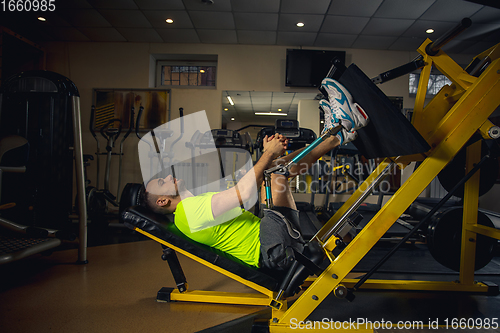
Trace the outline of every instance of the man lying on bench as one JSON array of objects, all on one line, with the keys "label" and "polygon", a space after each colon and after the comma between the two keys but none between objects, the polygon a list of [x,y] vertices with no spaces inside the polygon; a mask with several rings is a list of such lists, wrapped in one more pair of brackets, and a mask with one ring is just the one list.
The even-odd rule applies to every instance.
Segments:
[{"label": "man lying on bench", "polygon": [[[266,209],[262,219],[241,208],[242,203],[250,199],[256,184],[262,184],[264,171],[277,164],[284,164],[298,154],[301,150],[282,157],[288,141],[283,135],[276,134],[270,137],[265,137],[263,142],[264,152],[251,171],[245,174],[234,187],[220,192],[210,192],[195,196],[187,190],[183,180],[174,178],[170,175],[164,178],[151,179],[147,184],[143,204],[154,212],[162,214],[175,213],[175,226],[188,237],[197,242],[218,249],[235,257],[252,266],[271,271],[286,271],[292,263],[286,253],[286,249],[290,247],[302,254],[305,242],[301,235],[299,225],[299,215],[286,176],[278,174],[272,174],[271,194],[274,206],[272,210]],[[328,93],[328,100],[324,99],[319,103],[325,114],[325,132],[341,123],[344,128],[335,136],[329,136],[302,159],[300,164],[294,165],[290,168],[288,177],[294,177],[307,171],[315,161],[331,150],[356,138],[356,130],[368,124],[368,117],[362,108],[352,100],[350,93],[337,81],[327,78],[322,81],[322,88]]]}]

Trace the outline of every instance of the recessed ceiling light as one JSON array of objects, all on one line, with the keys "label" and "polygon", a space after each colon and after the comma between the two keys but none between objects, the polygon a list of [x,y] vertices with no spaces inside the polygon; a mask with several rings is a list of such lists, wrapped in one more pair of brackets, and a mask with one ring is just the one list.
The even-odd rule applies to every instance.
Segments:
[{"label": "recessed ceiling light", "polygon": [[322,124],[325,122],[322,120],[319,122]]},{"label": "recessed ceiling light", "polygon": [[283,110],[282,109],[278,109],[279,112]]},{"label": "recessed ceiling light", "polygon": [[224,108],[224,111],[228,111],[228,108]]},{"label": "recessed ceiling light", "polygon": [[299,22],[295,25],[297,25],[297,27],[304,27],[305,24],[303,22]]},{"label": "recessed ceiling light", "polygon": [[43,22],[47,21],[46,20],[46,18],[42,17],[38,17],[38,21],[39,20]]},{"label": "recessed ceiling light", "polygon": [[204,69],[200,69],[200,73],[205,73],[205,70]]},{"label": "recessed ceiling light", "polygon": [[231,118],[231,121],[234,121],[235,119],[236,118]]},{"label": "recessed ceiling light", "polygon": [[174,23],[173,19],[169,18],[167,20],[166,18],[166,23],[170,24]]},{"label": "recessed ceiling light", "polygon": [[426,33],[430,34],[434,32],[434,29],[428,29],[427,28]]}]

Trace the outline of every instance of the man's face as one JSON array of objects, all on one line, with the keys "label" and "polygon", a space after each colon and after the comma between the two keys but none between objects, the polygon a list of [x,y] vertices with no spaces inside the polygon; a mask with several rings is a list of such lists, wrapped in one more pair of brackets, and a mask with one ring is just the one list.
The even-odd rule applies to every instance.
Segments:
[{"label": "man's face", "polygon": [[158,195],[177,196],[181,192],[185,190],[185,183],[183,179],[179,180],[171,176],[173,175],[168,175],[167,177],[154,179],[149,182],[146,189],[150,193]]}]

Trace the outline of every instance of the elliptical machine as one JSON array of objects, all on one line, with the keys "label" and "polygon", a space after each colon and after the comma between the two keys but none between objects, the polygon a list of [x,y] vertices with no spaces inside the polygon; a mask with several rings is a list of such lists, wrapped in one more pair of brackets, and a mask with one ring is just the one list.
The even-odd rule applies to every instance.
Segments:
[{"label": "elliptical machine", "polygon": [[[169,149],[167,151],[166,143],[168,138],[172,137],[175,131],[168,129],[158,129],[158,128],[151,132],[152,137],[153,135],[154,144],[151,143],[143,139],[139,132],[139,126],[142,116],[144,108],[141,106],[139,110],[138,115],[136,121],[136,125],[135,132],[138,139],[144,142],[149,145],[149,152],[148,156],[150,160],[159,158],[161,156],[160,151],[163,152],[165,158],[168,158],[170,163],[173,161],[174,156],[174,152],[173,148],[181,139],[184,135],[184,130],[183,107],[179,108],[180,130],[180,134],[170,145]],[[161,159],[158,164],[163,168],[163,162]],[[152,169],[149,174],[154,174]],[[151,167],[154,165],[151,163]]]},{"label": "elliptical machine", "polygon": [[[94,186],[88,184],[86,188],[86,195],[88,216],[90,220],[107,225],[109,219],[118,217],[119,213],[111,213],[109,206],[117,207],[121,207],[115,195],[110,190],[109,183],[112,155],[119,155],[119,169],[117,191],[118,196],[121,184],[123,149],[124,143],[134,128],[134,120],[135,116],[134,107],[131,108],[129,126],[127,131],[120,142],[120,146],[119,153],[114,153],[113,149],[122,131],[122,121],[117,118],[110,119],[100,128],[99,132],[106,140],[106,152],[101,152],[100,142],[95,130],[95,106],[92,105],[89,129],[97,144],[96,155],[96,185]],[[129,197],[134,191],[138,193],[141,184],[130,183],[125,186],[120,199],[120,202]],[[106,155],[106,163],[104,175],[104,184],[102,189],[99,188],[100,178],[100,156]]]}]

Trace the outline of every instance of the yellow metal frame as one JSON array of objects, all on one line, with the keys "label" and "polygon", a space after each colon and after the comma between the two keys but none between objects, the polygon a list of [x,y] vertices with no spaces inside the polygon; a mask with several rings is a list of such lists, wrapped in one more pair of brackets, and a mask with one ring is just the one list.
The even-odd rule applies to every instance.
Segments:
[{"label": "yellow metal frame", "polygon": [[[276,293],[214,265],[137,228],[137,231],[158,242],[261,293],[229,293],[209,291],[172,291],[171,300],[185,301],[272,306],[272,317],[269,322],[270,332],[284,332],[294,328],[298,322],[304,322],[320,303],[339,286],[352,287],[360,280],[346,278],[352,270],[441,171],[465,145],[476,131],[486,137],[492,125],[488,118],[500,103],[500,43],[476,57],[479,58],[490,57],[491,63],[479,77],[469,75],[441,50],[434,56],[426,55],[425,48],[432,41],[426,40],[418,49],[425,63],[422,70],[415,104],[413,124],[432,148],[424,154],[388,158],[381,162],[373,172],[358,188],[347,201],[314,237],[322,246],[331,264],[317,277],[306,281],[307,289],[288,307],[286,299],[276,303],[272,303]],[[360,287],[367,289],[426,291],[449,291],[483,293],[488,292],[488,286],[474,281],[475,240],[478,233],[500,240],[500,231],[477,224],[479,177],[479,172],[466,182],[464,193],[464,203],[461,260],[459,280],[447,282],[392,280],[368,280]],[[334,257],[332,252],[335,247],[336,236],[330,234],[332,228],[364,194],[370,186],[393,165],[402,169],[413,161],[421,161],[421,164],[398,190],[338,256]],[[424,108],[427,83],[432,65],[436,67],[452,81],[452,85],[444,87]],[[481,143],[471,144],[467,149],[467,170],[471,169],[480,159]],[[356,329],[361,331],[374,331],[367,327]]]},{"label": "yellow metal frame", "polygon": [[[188,290],[187,286],[185,291],[180,293],[178,289],[172,291],[170,298],[171,301],[180,301],[199,302],[210,303],[233,304],[248,305],[267,306],[270,304],[276,293],[226,270],[194,255],[155,236],[137,227],[134,230],[172,249],[177,252],[182,254],[193,260],[233,279],[259,292],[260,293],[237,293],[212,291]],[[286,301],[285,306],[286,309]]]},{"label": "yellow metal frame", "polygon": [[[467,142],[477,130],[485,136],[492,124],[487,119],[500,103],[500,62],[499,58],[500,43],[477,57],[489,56],[492,62],[478,78],[468,74],[448,56],[442,50],[435,56],[426,55],[425,48],[431,41],[427,39],[418,50],[426,65],[422,70],[415,104],[413,124],[432,148],[425,154],[390,158],[384,160],[315,236],[327,252],[334,250],[336,237],[332,236],[321,242],[332,228],[354,203],[358,201],[366,190],[385,169],[394,163],[402,169],[412,161],[423,161],[419,167],[361,231],[337,257],[329,256],[331,263],[286,311],[273,312],[270,327],[270,332],[280,332],[292,328],[294,323],[305,321],[315,308],[334,290],[340,285],[351,287],[359,280],[346,279],[347,275],[368,252]],[[500,231],[477,224],[479,173],[475,174],[465,185],[464,210],[460,276],[459,281],[447,282],[391,280],[367,280],[361,288],[379,289],[475,292],[480,293],[488,291],[488,286],[474,281],[475,240],[477,232],[500,240]],[[452,85],[443,88],[424,109],[427,83],[433,64],[452,81]],[[476,143],[467,148],[467,170],[480,160],[480,143]]]}]

